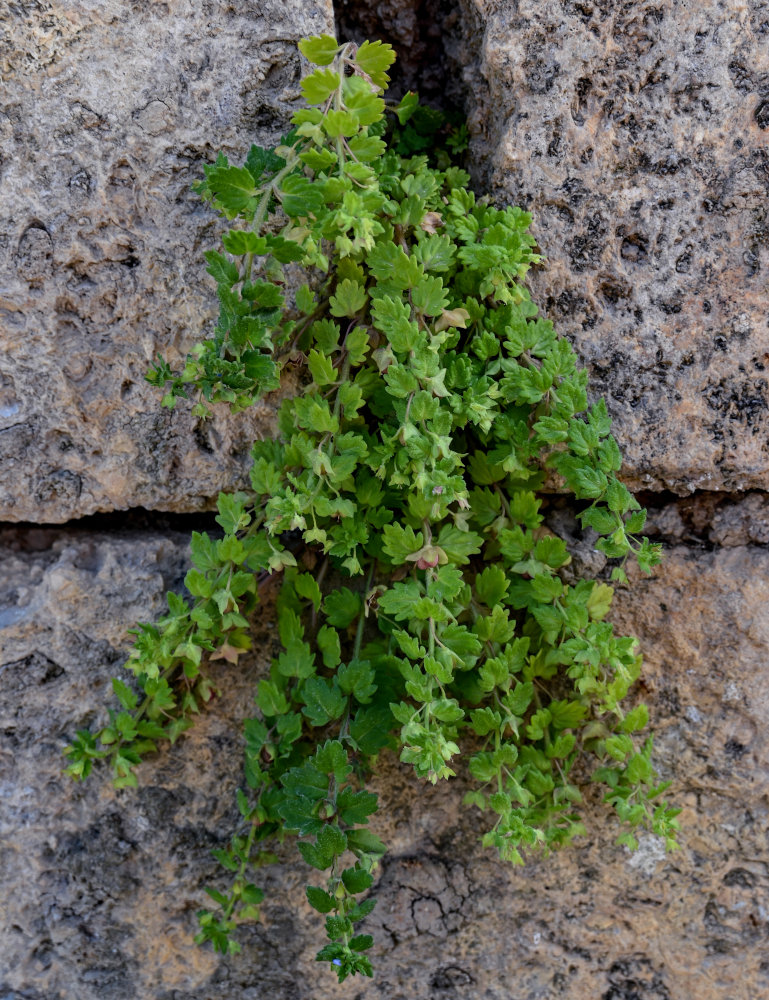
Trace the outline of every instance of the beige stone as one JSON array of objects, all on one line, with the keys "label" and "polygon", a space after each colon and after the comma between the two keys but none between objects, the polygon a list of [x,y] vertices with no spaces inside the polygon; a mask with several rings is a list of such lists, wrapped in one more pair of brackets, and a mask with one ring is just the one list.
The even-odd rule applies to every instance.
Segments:
[{"label": "beige stone", "polygon": [[639,633],[648,658],[640,692],[651,704],[660,772],[674,781],[669,795],[683,808],[681,851],[666,857],[655,837],[645,836],[637,855],[612,845],[617,829],[594,790],[587,789],[589,835],[580,845],[514,870],[478,846],[479,815],[462,808],[463,780],[433,787],[418,785],[408,769],[384,757],[375,783],[383,804],[374,826],[391,847],[377,878],[378,907],[366,923],[375,937],[376,980],[338,985],[313,959],[322,934],[302,895],[308,875],[289,843],[279,850],[284,862],[259,874],[268,891],[263,923],[242,931],[243,955],[227,960],[192,945],[196,910],[206,901],[201,888],[222,876],[208,851],[226,841],[235,818],[233,791],[242,778],[240,720],[251,711],[254,683],[276,644],[269,589],[256,625],[257,660],[241,665],[216,667],[223,695],[179,743],[141,766],[139,791],[115,793],[103,773],[78,786],[61,776],[60,750],[76,728],[102,717],[111,675],[119,668],[127,626],[160,613],[164,588],[177,585],[185,569],[185,535],[144,529],[109,534],[70,530],[5,531],[0,538],[0,634],[3,885],[6,918],[0,931],[0,996],[89,1000],[183,1000],[289,998],[535,998],[690,1000],[755,1000],[769,989],[766,942],[769,881],[767,740],[769,613],[769,558],[765,546],[743,545],[708,551],[697,545],[673,547],[654,579],[641,578],[617,598],[614,617],[621,628]]},{"label": "beige stone", "polygon": [[766,305],[766,275],[769,264],[769,57],[766,4],[757,0],[735,3],[641,0],[466,0],[466,32],[476,20],[470,46],[480,50],[480,74],[466,69],[476,104],[471,120],[475,170],[494,191],[496,201],[520,204],[533,214],[533,231],[548,262],[531,280],[534,297],[573,343],[590,371],[594,394],[605,393],[626,460],[626,474],[635,487],[676,491],[762,489],[769,485],[769,334]]},{"label": "beige stone", "polygon": [[[366,924],[375,937],[376,979],[342,984],[313,961],[323,933],[302,889],[309,876],[289,841],[259,878],[268,891],[261,924],[242,929],[243,954],[228,960],[191,944],[205,887],[223,876],[209,851],[226,843],[235,821],[234,790],[242,780],[241,721],[253,711],[253,687],[278,647],[269,585],[255,623],[256,655],[236,667],[216,664],[222,693],[190,733],[141,767],[139,791],[115,793],[103,773],[78,786],[63,777],[61,751],[77,728],[102,720],[133,624],[162,614],[164,590],[182,585],[188,535],[177,522],[130,518],[72,528],[0,528],[0,1000],[278,1000],[477,1000],[754,1000],[769,993],[769,842],[769,671],[769,514],[767,510],[767,328],[765,304],[769,22],[761,0],[725,5],[643,0],[463,0],[464,22],[440,5],[390,0],[344,11],[370,33],[378,19],[415,54],[403,82],[444,88],[436,51],[453,60],[445,93],[472,92],[473,169],[499,200],[529,206],[548,264],[533,277],[534,295],[574,342],[608,400],[635,485],[703,493],[671,503],[653,499],[649,533],[671,545],[664,566],[617,596],[613,616],[623,630],[640,635],[647,659],[638,694],[648,700],[656,732],[657,764],[682,812],[681,852],[667,856],[648,834],[635,855],[613,845],[617,830],[595,789],[586,789],[588,837],[576,847],[512,870],[478,846],[479,814],[462,809],[463,779],[434,788],[416,783],[409,769],[384,756],[374,783],[383,805],[374,827],[390,845],[375,887],[380,903]],[[234,157],[277,137],[298,95],[297,37],[331,25],[328,3],[177,0],[154,4],[93,0],[0,2],[0,520],[56,521],[140,504],[156,510],[204,510],[218,491],[242,482],[252,437],[269,431],[273,406],[197,428],[183,409],[169,415],[142,376],[157,350],[178,359],[210,322],[216,307],[200,256],[216,239],[216,224],[188,188],[220,146]],[[574,571],[601,575],[606,565],[562,499],[551,499],[549,518],[572,541]],[[426,30],[423,10],[438,12]]]},{"label": "beige stone", "polygon": [[216,309],[213,281],[205,273],[204,250],[215,245],[220,226],[189,188],[220,149],[238,161],[253,142],[271,144],[279,137],[299,96],[300,67],[296,40],[332,26],[330,0],[265,0],[258,3],[185,0],[148,4],[98,0],[18,4],[0,0],[0,181],[0,520],[58,522],[93,512],[139,506],[181,511],[209,508],[218,491],[245,483],[251,441],[270,427],[271,405],[233,418],[224,410],[209,424],[200,424],[183,405],[174,415],[160,409],[160,393],[144,382],[144,374],[159,352],[175,363],[210,329]]}]

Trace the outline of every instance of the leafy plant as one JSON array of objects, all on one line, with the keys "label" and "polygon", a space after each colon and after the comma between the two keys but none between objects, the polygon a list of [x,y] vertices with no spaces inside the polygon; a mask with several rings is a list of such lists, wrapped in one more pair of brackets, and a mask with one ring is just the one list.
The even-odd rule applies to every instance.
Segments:
[{"label": "leafy plant", "polygon": [[[261,578],[282,574],[277,623],[283,649],[257,687],[257,714],[245,722],[246,789],[237,792],[242,824],[218,859],[232,876],[229,890],[208,890],[218,909],[200,911],[198,940],[233,953],[237,923],[257,917],[262,894],[247,872],[272,858],[264,843],[291,832],[304,861],[324,876],[306,889],[310,905],[324,916],[328,942],[317,955],[339,974],[371,974],[370,937],[356,928],[376,902],[368,893],[385,846],[368,827],[378,801],[363,785],[378,753],[395,748],[420,778],[436,783],[465,767],[473,783],[465,802],[483,816],[483,843],[518,865],[528,851],[558,848],[582,832],[575,767],[597,763],[592,775],[627,828],[617,841],[635,848],[634,828],[643,824],[675,847],[676,812],[663,801],[650,759],[652,740],[636,736],[648,724],[646,707],[622,707],[642,664],[633,638],[617,637],[606,619],[614,590],[604,581],[565,582],[568,545],[545,525],[539,492],[550,475],[580,503],[579,519],[616,566],[611,577],[625,583],[624,563],[631,554],[647,573],[659,560],[658,548],[639,536],[646,516],[617,476],[621,459],[603,400],[588,404],[586,372],[577,367],[574,352],[533,305],[522,279],[539,257],[523,210],[494,208],[468,190],[469,176],[435,148],[446,123],[408,93],[387,118],[383,97],[394,53],[383,43],[343,44],[326,35],[302,41],[300,50],[316,67],[301,84],[308,106],[294,114],[292,131],[274,151],[253,146],[243,167],[220,155],[197,189],[231,224],[219,250],[205,254],[222,306],[214,336],[195,347],[179,373],[159,359],[149,380],[166,388],[164,406],[191,395],[200,418],[219,402],[238,412],[278,386],[285,366],[299,368],[300,390],[280,406],[278,438],[253,445],[252,492],[219,496],[220,539],[195,533],[185,595],[168,594],[168,614],[157,623],[138,626],[127,666],[136,683],[112,682],[120,705],[97,734],[82,730],[67,751],[72,776],[86,778],[95,759],[110,762],[116,787],[136,785],[135,766],[163,740],[175,741],[213,693],[207,663],[219,657],[234,664],[250,646],[249,625]],[[308,281],[291,294],[287,266],[302,266]],[[454,130],[448,144],[462,149],[465,134]],[[306,548],[304,566],[295,557],[298,537]]]}]

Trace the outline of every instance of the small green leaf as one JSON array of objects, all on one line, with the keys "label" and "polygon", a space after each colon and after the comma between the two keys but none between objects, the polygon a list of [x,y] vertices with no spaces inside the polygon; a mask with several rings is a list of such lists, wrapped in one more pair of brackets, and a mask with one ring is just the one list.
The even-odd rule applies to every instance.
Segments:
[{"label": "small green leaf", "polygon": [[359,868],[348,868],[342,872],[342,881],[349,892],[356,894],[363,892],[373,884],[373,876],[368,872]]},{"label": "small green leaf", "polygon": [[359,616],[362,606],[361,596],[352,592],[345,586],[337,590],[330,592],[324,599],[323,607],[326,618],[329,624],[336,628],[346,628]]},{"label": "small green leaf", "polygon": [[124,709],[131,711],[136,708],[138,701],[138,696],[123,682],[113,677],[112,684],[114,692]]},{"label": "small green leaf", "polygon": [[276,686],[273,682],[263,679],[258,683],[258,692],[256,698],[256,703],[265,716],[272,717],[284,714],[288,711],[288,703],[284,695]]},{"label": "small green leaf", "polygon": [[336,907],[336,902],[334,898],[325,891],[318,887],[312,886],[307,886],[305,891],[310,905],[317,911],[323,914],[331,913]]},{"label": "small green leaf", "polygon": [[324,665],[329,668],[334,668],[339,664],[341,657],[341,650],[338,632],[332,627],[324,625],[318,632],[316,639],[317,644],[323,659]]},{"label": "small green leaf", "polygon": [[340,717],[346,705],[346,700],[339,688],[338,684],[319,677],[309,677],[304,683],[301,696],[304,703],[303,713],[313,726],[324,726],[330,721]]},{"label": "small green leaf", "polygon": [[307,361],[310,372],[316,384],[320,387],[336,383],[338,375],[330,358],[316,350],[311,350],[308,355]]},{"label": "small green leaf", "polygon": [[322,105],[340,86],[341,80],[339,73],[330,69],[318,69],[303,79],[301,85],[303,96],[309,105]]},{"label": "small green leaf", "polygon": [[378,88],[385,89],[390,81],[387,71],[395,60],[395,53],[390,45],[378,40],[374,42],[365,41],[360,45],[356,57],[357,64],[371,79]]},{"label": "small green leaf", "polygon": [[314,36],[300,40],[298,46],[301,53],[311,62],[317,65],[326,66],[333,61],[339,49],[336,39],[329,35],[324,34],[319,36]]},{"label": "small green leaf", "polygon": [[368,300],[368,296],[364,288],[356,282],[349,279],[345,279],[337,285],[335,294],[331,296],[329,301],[331,314],[336,317],[354,318],[364,307]]}]

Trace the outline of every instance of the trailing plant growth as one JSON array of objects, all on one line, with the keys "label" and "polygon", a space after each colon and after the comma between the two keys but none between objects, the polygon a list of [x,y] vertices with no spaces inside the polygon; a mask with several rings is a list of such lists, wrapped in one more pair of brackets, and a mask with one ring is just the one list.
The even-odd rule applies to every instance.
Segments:
[{"label": "trailing plant growth", "polygon": [[[249,620],[265,575],[282,574],[277,621],[283,650],[258,685],[255,714],[245,722],[245,788],[237,793],[242,824],[218,859],[231,874],[229,889],[209,889],[217,909],[201,911],[199,939],[226,953],[239,950],[233,934],[239,922],[257,917],[262,894],[248,872],[270,858],[266,842],[293,833],[301,857],[321,875],[307,889],[308,901],[324,916],[328,942],[317,955],[339,974],[371,973],[371,937],[357,928],[376,902],[368,893],[385,846],[369,827],[378,800],[364,785],[377,754],[389,748],[433,784],[466,769],[473,784],[465,799],[484,826],[483,843],[516,864],[530,851],[563,846],[583,831],[575,766],[588,767],[627,829],[618,841],[635,848],[634,826],[644,825],[673,845],[677,823],[652,769],[646,707],[622,707],[642,663],[633,638],[617,637],[607,620],[613,587],[593,580],[565,583],[562,572],[571,559],[566,543],[545,526],[538,493],[549,473],[581,503],[579,518],[615,566],[612,579],[625,582],[624,563],[631,555],[647,573],[659,560],[658,548],[639,536],[646,516],[617,476],[621,459],[604,402],[588,404],[586,371],[577,369],[574,352],[533,305],[522,280],[537,257],[525,211],[494,208],[468,190],[469,176],[435,148],[443,119],[408,95],[389,111],[382,97],[394,53],[383,43],[343,44],[326,35],[299,44],[315,68],[301,85],[308,106],[294,114],[292,131],[274,151],[253,147],[243,167],[220,155],[199,186],[200,195],[231,223],[220,251],[206,253],[222,309],[213,337],[196,346],[179,373],[160,360],[148,378],[166,391],[164,406],[190,396],[201,419],[219,402],[239,412],[279,385],[283,369],[294,368],[300,389],[280,405],[278,437],[253,445],[252,491],[219,497],[220,538],[194,533],[185,595],[169,594],[167,616],[138,628],[127,665],[134,682],[112,681],[120,705],[98,733],[80,731],[68,751],[70,775],[84,779],[97,759],[110,763],[117,788],[136,785],[135,766],[163,740],[175,741],[213,694],[207,663],[219,657],[235,665],[250,645]],[[300,266],[307,281],[291,293]]]}]

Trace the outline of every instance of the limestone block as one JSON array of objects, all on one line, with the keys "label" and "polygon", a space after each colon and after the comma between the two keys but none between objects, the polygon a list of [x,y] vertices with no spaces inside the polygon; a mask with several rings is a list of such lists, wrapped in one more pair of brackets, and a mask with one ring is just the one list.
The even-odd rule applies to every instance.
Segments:
[{"label": "limestone block", "polygon": [[675,491],[765,489],[769,480],[769,324],[766,306],[766,278],[769,262],[769,16],[762,0],[723,4],[715,0],[502,0],[465,0],[465,31],[478,22],[465,48],[480,50],[480,74],[466,68],[477,103],[471,118],[474,170],[490,185],[497,201],[522,205],[533,213],[533,230],[548,263],[530,280],[534,296],[576,348],[591,373],[595,393],[605,393],[625,455],[627,480],[637,487]]},{"label": "limestone block", "polygon": [[180,511],[204,509],[219,490],[244,483],[251,441],[269,428],[271,405],[231,419],[225,411],[203,426],[183,408],[173,415],[160,409],[160,394],[144,382],[144,374],[159,352],[177,362],[210,326],[217,310],[212,280],[206,274],[202,251],[216,244],[218,224],[189,188],[220,149],[242,159],[252,142],[271,144],[279,137],[299,97],[300,62],[296,43],[303,35],[332,30],[331,0],[234,0],[214,4],[204,0],[175,0],[150,4],[117,0],[47,0],[33,4],[1,4],[0,70],[0,392],[0,520],[58,522],[93,512],[139,506]]},{"label": "limestone block", "polygon": [[143,528],[110,535],[71,529],[5,530],[0,536],[0,691],[1,898],[5,917],[0,928],[0,995],[31,1000],[76,996],[79,1000],[229,1000],[367,998],[406,1000],[542,998],[546,1000],[636,997],[651,1000],[751,1000],[769,992],[766,958],[769,796],[767,718],[769,710],[769,554],[765,546],[680,544],[670,550],[663,569],[618,596],[613,616],[623,629],[639,633],[648,658],[641,690],[655,723],[658,767],[674,783],[669,795],[683,808],[682,851],[666,857],[654,837],[645,837],[635,856],[612,844],[617,832],[595,790],[587,789],[589,835],[579,846],[515,870],[478,846],[481,816],[462,807],[463,779],[433,787],[416,784],[410,770],[383,756],[375,783],[383,804],[374,828],[392,847],[377,876],[378,906],[366,923],[376,938],[376,980],[341,985],[313,960],[321,941],[317,919],[304,900],[303,885],[314,873],[300,864],[290,843],[279,849],[282,862],[258,876],[269,892],[262,923],[242,930],[243,954],[226,960],[192,944],[196,910],[206,902],[202,889],[222,875],[209,852],[226,841],[235,821],[234,790],[242,780],[240,720],[252,711],[254,685],[277,643],[269,591],[255,627],[258,656],[248,664],[216,667],[223,695],[179,743],[141,766],[139,790],[115,793],[102,773],[77,786],[61,775],[61,749],[76,728],[100,718],[125,645],[125,628],[160,613],[164,588],[177,585],[184,571],[186,535]]}]

